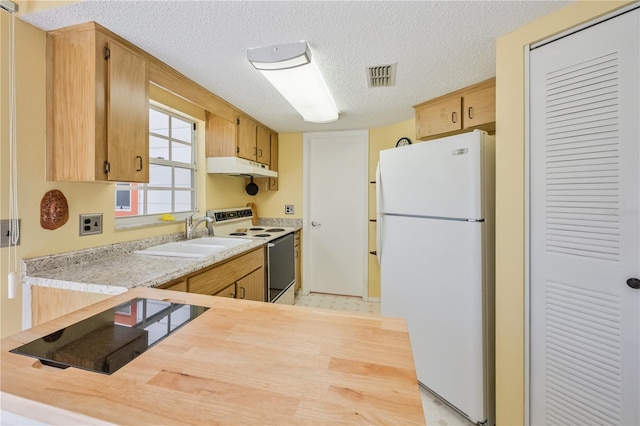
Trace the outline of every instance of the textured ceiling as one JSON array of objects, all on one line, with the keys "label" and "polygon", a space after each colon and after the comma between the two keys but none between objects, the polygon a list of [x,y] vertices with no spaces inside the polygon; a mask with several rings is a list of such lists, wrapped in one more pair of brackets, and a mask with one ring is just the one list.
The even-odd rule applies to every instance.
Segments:
[{"label": "textured ceiling", "polygon": [[[279,132],[352,129],[384,126],[413,118],[413,105],[463,87],[495,76],[495,45],[496,39],[542,16],[567,5],[566,1],[222,1],[88,1],[20,16],[24,20],[44,30],[50,30],[88,21],[95,21],[135,44],[268,126]],[[246,59],[246,49],[304,40],[310,44],[314,60],[323,74],[341,114],[337,122],[325,124],[306,123]],[[366,67],[397,62],[396,86],[368,88]]]}]

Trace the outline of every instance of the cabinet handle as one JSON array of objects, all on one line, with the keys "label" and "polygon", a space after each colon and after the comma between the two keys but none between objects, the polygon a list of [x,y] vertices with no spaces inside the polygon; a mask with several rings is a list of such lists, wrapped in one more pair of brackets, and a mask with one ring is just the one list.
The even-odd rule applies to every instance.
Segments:
[{"label": "cabinet handle", "polygon": [[245,299],[246,295],[246,289],[244,287],[240,287],[241,291],[242,289],[242,294],[240,298],[241,299]]},{"label": "cabinet handle", "polygon": [[258,157],[262,157],[263,153],[263,150],[262,149],[258,149]]},{"label": "cabinet handle", "polygon": [[139,160],[139,168],[135,170],[137,171],[142,171],[143,167],[143,161],[142,156],[139,156],[139,155],[135,157]]},{"label": "cabinet handle", "polygon": [[472,107],[469,107],[468,110],[468,117],[469,119],[473,119],[473,111]]},{"label": "cabinet handle", "polygon": [[456,123],[457,121],[457,114],[454,110],[454,112],[452,112],[451,117],[452,123]]},{"label": "cabinet handle", "polygon": [[255,147],[253,147],[253,154],[254,156],[257,155],[257,148]]}]

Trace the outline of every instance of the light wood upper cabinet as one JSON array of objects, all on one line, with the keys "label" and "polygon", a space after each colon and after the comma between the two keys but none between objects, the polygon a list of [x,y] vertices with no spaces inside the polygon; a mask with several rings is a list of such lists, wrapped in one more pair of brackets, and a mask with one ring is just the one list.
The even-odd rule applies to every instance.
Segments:
[{"label": "light wood upper cabinet", "polygon": [[206,117],[205,135],[206,143],[206,157],[233,157],[238,155],[237,138],[238,125],[236,121],[232,121],[224,117],[207,112]]},{"label": "light wood upper cabinet", "polygon": [[[235,156],[249,160],[269,165],[270,170],[278,171],[278,134],[257,123],[253,120],[240,114],[235,122],[225,117],[207,112],[206,119],[206,157],[231,157]],[[254,182],[258,185],[260,191],[278,190],[278,178],[254,178]]]},{"label": "light wood upper cabinet", "polygon": [[[270,132],[270,155],[271,163],[270,170],[278,171],[279,164],[278,161],[279,151],[279,147],[278,134],[274,132]],[[273,178],[269,178],[268,189],[276,191],[278,190],[278,177]]]},{"label": "light wood upper cabinet", "polygon": [[495,78],[493,78],[415,106],[416,122],[416,137],[422,141],[455,134],[474,129],[481,129],[491,133],[495,133]]},{"label": "light wood upper cabinet", "polygon": [[238,119],[238,156],[249,160],[264,164],[269,165],[271,156],[270,149],[270,131],[266,128],[260,125],[253,120],[245,116],[240,115]]},{"label": "light wood upper cabinet", "polygon": [[211,113],[207,113],[206,124],[206,157],[222,157],[235,156],[268,165],[273,169],[273,158],[271,143],[273,132],[245,115],[238,114],[234,122],[225,117]]},{"label": "light wood upper cabinet", "polygon": [[103,181],[148,182],[148,144],[149,68],[147,59],[139,53],[114,40],[98,26],[80,26],[49,32],[47,36],[47,175],[49,180],[64,181]]},{"label": "light wood upper cabinet", "polygon": [[[269,132],[270,148],[270,170],[278,171],[278,134],[274,132]],[[267,191],[269,190],[274,191],[278,191],[278,177],[273,177],[269,178],[255,178],[254,181],[259,187],[259,191]],[[247,179],[247,183],[249,182]]]},{"label": "light wood upper cabinet", "polygon": [[453,98],[427,104],[421,108],[416,110],[416,119],[418,139],[434,135],[460,130],[462,127],[462,119],[461,115],[462,107],[462,99],[459,97],[453,97]]},{"label": "light wood upper cabinet", "polygon": [[265,164],[271,165],[271,132],[267,129],[257,124],[256,133],[256,149],[257,153],[256,157],[256,161],[260,163]]},{"label": "light wood upper cabinet", "polygon": [[249,118],[244,116],[239,116],[238,121],[237,145],[238,149],[237,153],[238,157],[253,161],[257,161],[257,148],[256,144],[257,130],[257,126],[256,122]]},{"label": "light wood upper cabinet", "polygon": [[493,84],[487,87],[471,91],[463,96],[463,128],[468,129],[472,129],[489,124],[493,124],[493,131],[495,131],[495,113],[496,105],[495,80],[493,80]]}]

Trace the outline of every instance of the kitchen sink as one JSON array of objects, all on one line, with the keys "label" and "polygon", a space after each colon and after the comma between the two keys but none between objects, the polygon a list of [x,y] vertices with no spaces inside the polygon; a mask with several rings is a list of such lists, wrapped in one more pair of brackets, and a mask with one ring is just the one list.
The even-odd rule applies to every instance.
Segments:
[{"label": "kitchen sink", "polygon": [[194,239],[178,242],[180,244],[184,244],[204,246],[213,246],[232,247],[236,247],[240,245],[250,242],[246,239],[237,238],[217,237],[202,237]]},{"label": "kitchen sink", "polygon": [[134,251],[136,254],[160,256],[178,257],[199,258],[210,256],[231,248],[237,247],[245,244],[249,244],[251,240],[235,238],[211,237],[204,237],[195,239],[176,242],[166,243],[146,248],[146,249]]}]

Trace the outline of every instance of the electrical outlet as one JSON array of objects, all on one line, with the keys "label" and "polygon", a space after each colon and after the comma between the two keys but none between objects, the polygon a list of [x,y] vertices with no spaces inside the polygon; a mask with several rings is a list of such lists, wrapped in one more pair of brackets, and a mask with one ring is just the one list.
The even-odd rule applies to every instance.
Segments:
[{"label": "electrical outlet", "polygon": [[102,234],[102,224],[103,214],[81,214],[79,222],[79,235],[81,236],[97,234]]},{"label": "electrical outlet", "polygon": [[290,215],[294,214],[294,205],[285,205],[285,214],[289,214]]},{"label": "electrical outlet", "polygon": [[[10,220],[0,220],[0,247],[8,247],[13,246],[11,239],[11,234],[12,232],[10,228]],[[19,233],[21,224],[20,225],[20,218],[18,221],[18,239],[16,245],[20,245],[20,237]]]}]

